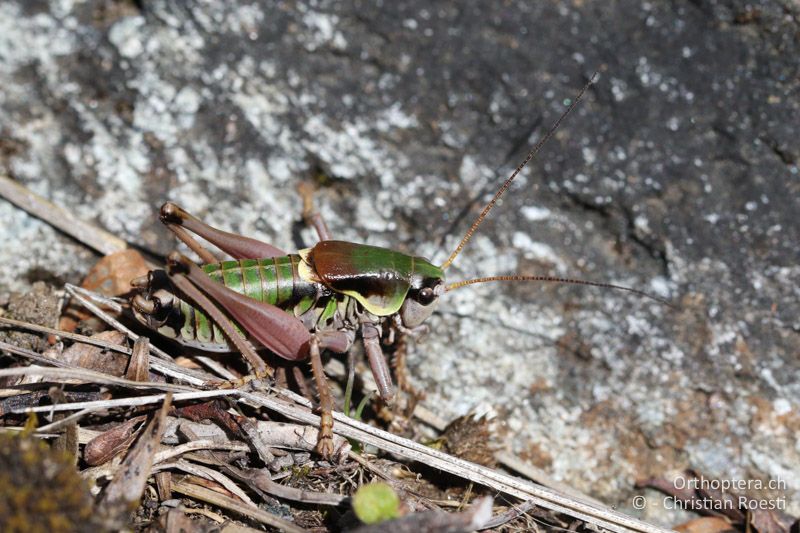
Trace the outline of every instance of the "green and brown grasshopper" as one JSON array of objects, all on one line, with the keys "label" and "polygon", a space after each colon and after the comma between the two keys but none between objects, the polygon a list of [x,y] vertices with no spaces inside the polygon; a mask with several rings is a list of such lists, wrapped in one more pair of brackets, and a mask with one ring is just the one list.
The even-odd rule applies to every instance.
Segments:
[{"label": "green and brown grasshopper", "polygon": [[[201,268],[176,251],[170,254],[166,271],[155,271],[133,282],[139,292],[131,301],[137,318],[149,327],[184,344],[211,351],[241,351],[259,377],[272,376],[272,370],[251,346],[251,340],[283,358],[292,361],[310,360],[319,395],[321,416],[318,451],[325,456],[332,455],[332,400],[320,359],[323,349],[345,354],[360,334],[381,399],[390,402],[395,388],[379,342],[386,331],[414,334],[435,310],[440,298],[449,291],[472,284],[493,281],[541,281],[579,284],[624,290],[658,300],[642,291],[610,284],[546,276],[493,276],[446,284],[445,273],[492,208],[581,97],[586,87],[510,176],[480,214],[447,260],[440,267],[424,258],[374,246],[334,240],[321,216],[313,210],[310,197],[305,194],[304,217],[316,230],[320,240],[315,246],[290,255],[269,244],[210,227],[171,202],[161,207],[161,220],[206,263]],[[220,262],[188,233],[197,234],[235,259]]]}]

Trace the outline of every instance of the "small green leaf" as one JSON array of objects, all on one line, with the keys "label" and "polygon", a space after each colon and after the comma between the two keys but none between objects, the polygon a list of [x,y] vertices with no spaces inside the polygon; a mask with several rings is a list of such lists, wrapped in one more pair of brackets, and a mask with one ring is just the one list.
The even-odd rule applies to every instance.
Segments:
[{"label": "small green leaf", "polygon": [[372,396],[372,393],[369,393],[363,398],[357,407],[355,414],[351,417],[360,421],[362,420],[362,415],[363,411],[367,404],[370,400]]},{"label": "small green leaf", "polygon": [[391,486],[385,483],[371,483],[358,489],[353,498],[353,508],[356,515],[360,520],[366,524],[374,524],[399,517],[399,511],[400,499]]}]

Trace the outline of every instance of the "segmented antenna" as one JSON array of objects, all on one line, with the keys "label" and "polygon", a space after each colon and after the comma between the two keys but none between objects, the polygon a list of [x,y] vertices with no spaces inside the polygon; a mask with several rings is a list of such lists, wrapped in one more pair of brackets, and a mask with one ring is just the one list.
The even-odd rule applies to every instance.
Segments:
[{"label": "segmented antenna", "polygon": [[644,291],[624,286],[607,283],[577,279],[535,275],[531,276],[523,275],[501,275],[497,276],[483,277],[447,284],[446,289],[447,292],[466,286],[481,283],[495,281],[536,281],[591,286],[612,289],[626,291],[656,301],[673,309],[677,309],[674,305],[667,301]]},{"label": "segmented antenna", "polygon": [[591,78],[581,90],[574,100],[560,117],[556,121],[547,133],[533,148],[522,163],[518,165],[516,169],[504,183],[473,223],[456,248],[445,262],[440,266],[444,270],[448,268],[459,254],[496,203],[510,186],[513,181],[522,170],[533,158],[541,148],[552,136],[566,117],[576,106],[586,91],[594,82],[598,72],[595,71]]}]

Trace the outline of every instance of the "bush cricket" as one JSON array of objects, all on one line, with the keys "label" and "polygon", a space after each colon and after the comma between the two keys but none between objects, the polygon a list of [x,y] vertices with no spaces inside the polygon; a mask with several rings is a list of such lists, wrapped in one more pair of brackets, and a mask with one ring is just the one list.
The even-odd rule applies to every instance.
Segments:
[{"label": "bush cricket", "polygon": [[[138,292],[131,300],[136,319],[162,334],[190,346],[213,351],[240,351],[253,368],[256,378],[271,377],[274,372],[256,352],[251,341],[292,362],[309,359],[318,392],[321,417],[317,449],[324,457],[332,456],[332,400],[320,357],[323,350],[345,354],[360,335],[381,398],[389,403],[395,394],[392,379],[380,342],[385,332],[418,333],[445,293],[469,285],[493,281],[531,281],[579,284],[627,291],[670,305],[643,291],[607,283],[547,276],[503,275],[446,283],[445,273],[514,179],[548,140],[594,80],[594,75],[565,111],[519,165],[483,209],[447,260],[439,267],[424,258],[374,246],[333,240],[323,218],[315,211],[309,194],[304,194],[304,219],[315,229],[320,241],[312,247],[290,254],[261,241],[212,228],[171,202],[161,206],[160,220],[203,260],[202,268],[177,252],[169,254],[166,271],[155,271],[132,282]],[[190,231],[235,258],[221,262],[190,235]]]}]

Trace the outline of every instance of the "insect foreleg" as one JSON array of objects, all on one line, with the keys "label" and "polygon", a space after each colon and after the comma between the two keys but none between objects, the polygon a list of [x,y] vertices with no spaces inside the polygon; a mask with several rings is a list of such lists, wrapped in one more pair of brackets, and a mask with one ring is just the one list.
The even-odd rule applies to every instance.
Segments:
[{"label": "insect foreleg", "polygon": [[409,375],[406,362],[408,350],[407,334],[401,334],[398,339],[392,362],[392,367],[394,368],[398,389],[409,394],[415,398],[419,398],[424,395],[410,384]]},{"label": "insect foreleg", "polygon": [[418,340],[425,336],[430,332],[430,328],[427,324],[423,324],[410,328],[406,327],[399,316],[395,315],[393,318],[393,329],[395,329],[402,334],[410,337],[415,340]]},{"label": "insect foreleg", "polygon": [[327,225],[319,212],[315,209],[313,199],[313,186],[307,183],[303,182],[298,186],[298,191],[302,197],[303,203],[303,211],[302,215],[305,222],[316,230],[318,236],[320,241],[331,240],[332,237]]},{"label": "insect foreleg", "polygon": [[380,331],[374,323],[370,322],[363,322],[361,326],[362,339],[374,379],[378,388],[378,393],[385,402],[390,403],[394,396],[394,388],[388,364],[380,345]]},{"label": "insect foreleg", "polygon": [[[187,230],[193,232],[236,259],[254,259],[280,257],[287,255],[285,252],[267,243],[251,238],[217,229],[201,221],[172,202],[167,202],[160,209],[160,220],[207,263],[212,263],[218,260],[212,256],[210,260],[194,247],[204,248],[188,234]],[[211,254],[206,249],[205,254]]]}]

